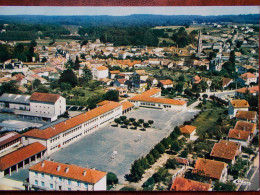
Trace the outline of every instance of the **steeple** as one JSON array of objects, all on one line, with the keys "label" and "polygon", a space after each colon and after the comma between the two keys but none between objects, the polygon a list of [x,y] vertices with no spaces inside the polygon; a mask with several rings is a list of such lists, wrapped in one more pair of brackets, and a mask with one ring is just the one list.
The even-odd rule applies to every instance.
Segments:
[{"label": "steeple", "polygon": [[199,34],[197,46],[197,52],[199,55],[202,51],[202,42],[201,31],[199,31]]}]

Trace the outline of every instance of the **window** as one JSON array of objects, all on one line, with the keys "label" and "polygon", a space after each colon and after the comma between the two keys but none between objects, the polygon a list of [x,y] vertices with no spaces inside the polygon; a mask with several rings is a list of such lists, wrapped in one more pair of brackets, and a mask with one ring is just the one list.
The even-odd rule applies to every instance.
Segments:
[{"label": "window", "polygon": [[50,179],[53,180],[53,175],[50,175]]},{"label": "window", "polygon": [[59,177],[59,181],[61,182],[62,181],[62,177]]},{"label": "window", "polygon": [[35,176],[38,176],[38,174],[39,173],[35,172]]},{"label": "window", "polygon": [[45,185],[45,183],[43,182],[41,182],[41,186],[44,187]]},{"label": "window", "polygon": [[50,184],[50,188],[53,189],[53,184]]},{"label": "window", "polygon": [[35,180],[35,185],[38,185],[38,180]]},{"label": "window", "polygon": [[41,177],[43,178],[44,177],[44,173],[41,173]]},{"label": "window", "polygon": [[68,179],[68,183],[70,186],[71,182],[71,179]]},{"label": "window", "polygon": [[88,188],[88,184],[86,183],[84,183],[84,187],[87,188]]},{"label": "window", "polygon": [[77,186],[80,186],[81,182],[77,181]]}]

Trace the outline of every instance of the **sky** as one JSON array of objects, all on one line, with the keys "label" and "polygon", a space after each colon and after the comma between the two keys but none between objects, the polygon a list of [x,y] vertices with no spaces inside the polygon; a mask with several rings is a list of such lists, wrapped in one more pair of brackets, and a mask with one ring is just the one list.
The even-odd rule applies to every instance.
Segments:
[{"label": "sky", "polygon": [[197,6],[193,7],[189,6],[175,7],[161,7],[157,6],[151,7],[119,7],[121,6],[115,7],[72,7],[62,6],[58,7],[38,6],[0,6],[0,15],[103,15],[120,16],[124,16],[134,14],[145,14],[168,15],[200,15],[204,16],[213,15],[228,15],[251,14],[259,14],[260,6],[203,6],[199,7]]}]

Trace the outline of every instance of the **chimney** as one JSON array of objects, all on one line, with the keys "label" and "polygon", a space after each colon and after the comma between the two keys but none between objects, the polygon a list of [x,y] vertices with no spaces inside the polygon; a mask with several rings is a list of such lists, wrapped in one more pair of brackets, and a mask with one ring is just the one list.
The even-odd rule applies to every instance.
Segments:
[{"label": "chimney", "polygon": [[60,171],[61,167],[59,164],[57,167],[57,171]]},{"label": "chimney", "polygon": [[69,169],[69,167],[67,167],[66,166],[65,173],[68,173]]},{"label": "chimney", "polygon": [[42,161],[41,166],[42,167],[44,167],[45,163],[46,162]]},{"label": "chimney", "polygon": [[83,171],[83,176],[86,176],[86,170]]}]

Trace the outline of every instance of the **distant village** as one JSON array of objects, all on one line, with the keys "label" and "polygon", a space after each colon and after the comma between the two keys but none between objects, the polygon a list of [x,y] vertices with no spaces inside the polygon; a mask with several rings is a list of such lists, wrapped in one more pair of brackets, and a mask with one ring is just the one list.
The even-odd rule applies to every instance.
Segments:
[{"label": "distant village", "polygon": [[[0,64],[0,86],[2,90],[0,98],[0,184],[21,190],[103,191],[108,190],[159,190],[182,191],[243,191],[250,190],[250,186],[244,183],[252,183],[259,166],[258,154],[259,146],[258,104],[259,90],[259,34],[249,25],[226,23],[199,24],[195,23],[189,27],[197,31],[195,44],[190,44],[182,48],[178,46],[159,47],[137,46],[116,46],[112,43],[102,43],[99,39],[89,40],[83,44],[78,40],[56,41],[52,44],[39,44],[41,40],[36,40],[37,44],[33,52],[38,56],[33,58],[31,63],[11,58]],[[128,169],[122,171],[129,174],[130,180],[124,181],[113,171],[87,167],[81,165],[53,160],[52,156],[71,147],[87,137],[94,136],[99,132],[109,128],[116,129],[122,133],[132,131],[134,137],[139,136],[135,144],[149,142],[149,131],[162,132],[157,139],[151,139],[151,145],[128,162],[124,162]],[[0,41],[0,45],[8,45],[13,47],[19,43],[12,41]],[[112,161],[122,155],[118,148],[111,157]],[[17,92],[5,91],[14,85]],[[121,135],[126,136],[123,141],[130,142],[126,137],[132,138],[128,135]],[[129,148],[125,155],[132,152]],[[167,27],[155,27],[162,30]],[[168,118],[159,118],[165,114]],[[110,179],[117,175],[119,179]],[[7,33],[3,28],[0,33]],[[183,116],[183,121],[177,118]],[[120,168],[120,162],[116,165]]]}]

